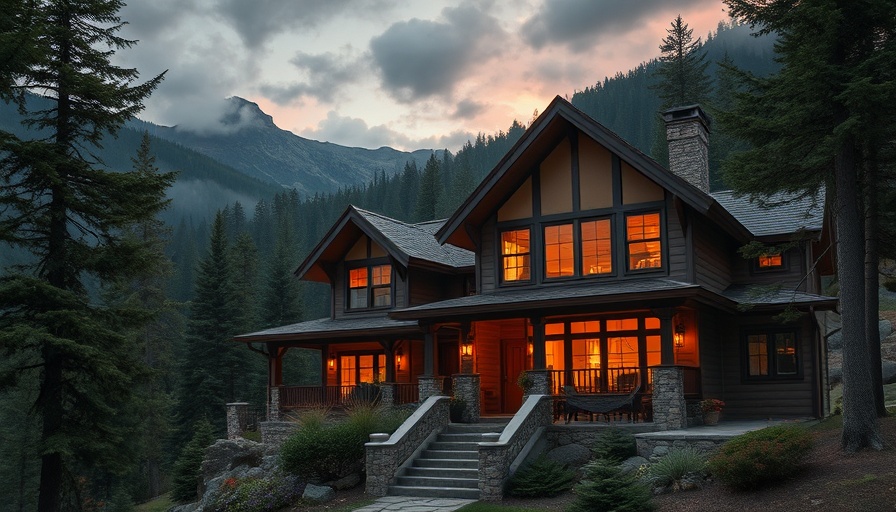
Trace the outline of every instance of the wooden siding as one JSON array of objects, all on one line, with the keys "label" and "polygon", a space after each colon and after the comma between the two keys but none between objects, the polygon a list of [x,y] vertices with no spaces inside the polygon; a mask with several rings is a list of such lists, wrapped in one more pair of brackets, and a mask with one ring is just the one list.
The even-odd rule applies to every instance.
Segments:
[{"label": "wooden siding", "polygon": [[[818,415],[815,405],[817,399],[816,394],[817,371],[813,357],[813,345],[818,343],[811,319],[806,318],[795,326],[799,339],[799,354],[802,376],[793,380],[747,381],[744,377],[744,351],[742,338],[744,334],[756,329],[771,328],[780,328],[780,322],[770,317],[762,316],[741,319],[736,326],[720,331],[722,345],[723,395],[719,397],[727,403],[722,415],[727,418],[777,418],[814,417]],[[711,366],[704,361],[704,368]]]},{"label": "wooden siding", "polygon": [[448,275],[411,268],[408,273],[408,280],[410,291],[409,306],[414,306],[462,296],[464,292],[464,281],[467,274],[457,275]]},{"label": "wooden siding", "polygon": [[[687,279],[688,272],[687,241],[680,221],[674,209],[667,206],[665,215],[666,223],[666,238],[668,261],[669,276],[674,279],[682,280],[683,281]],[[665,202],[669,205],[670,201]]]},{"label": "wooden siding", "polygon": [[726,315],[720,314],[711,310],[702,310],[697,313],[699,340],[699,347],[701,367],[701,387],[704,398],[721,398],[725,396],[724,389],[724,368],[722,359],[723,325],[733,325],[733,319]]},{"label": "wooden siding", "polygon": [[493,215],[488,221],[484,223],[481,229],[480,238],[481,242],[479,256],[479,281],[477,284],[477,290],[481,293],[489,293],[494,291],[498,282],[496,253],[496,234],[495,219]]},{"label": "wooden siding", "polygon": [[713,228],[701,219],[694,218],[692,228],[694,250],[695,279],[697,284],[704,286],[708,289],[719,292],[727,288],[731,283],[731,260],[736,248],[721,231]]},{"label": "wooden siding", "polygon": [[813,292],[814,286],[807,286],[810,282],[814,283],[815,279],[803,279],[806,272],[806,267],[804,259],[805,245],[784,252],[783,256],[786,263],[784,269],[756,270],[753,259],[746,259],[737,254],[734,258],[733,273],[734,281],[738,283],[775,284],[782,284],[790,289],[795,289],[801,291]]}]

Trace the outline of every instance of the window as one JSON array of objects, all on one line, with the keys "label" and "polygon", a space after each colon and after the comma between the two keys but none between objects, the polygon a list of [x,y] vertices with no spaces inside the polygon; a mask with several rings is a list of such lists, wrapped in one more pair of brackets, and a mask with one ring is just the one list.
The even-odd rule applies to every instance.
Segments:
[{"label": "window", "polygon": [[391,265],[377,265],[372,266],[349,269],[349,284],[348,305],[350,309],[382,308],[391,306]]},{"label": "window", "polygon": [[783,258],[781,253],[773,253],[760,256],[757,260],[757,265],[760,270],[767,269],[778,269],[783,268]]},{"label": "window", "polygon": [[626,235],[628,266],[628,270],[634,270],[658,268],[662,267],[660,217],[660,213],[649,213],[647,214],[630,215],[626,216]]},{"label": "window", "polygon": [[769,332],[746,335],[746,348],[747,366],[746,370],[748,378],[756,379],[794,378],[799,376],[799,366],[797,341],[795,332]]},{"label": "window", "polygon": [[571,276],[575,275],[574,260],[573,224],[558,225],[545,227],[545,278],[553,278]]},{"label": "window", "polygon": [[517,230],[505,231],[501,233],[501,247],[503,278],[503,282],[522,282],[530,280],[530,230],[527,228]]},{"label": "window", "polygon": [[582,275],[605,274],[612,273],[611,234],[611,224],[609,218],[583,222],[580,225],[582,251]]}]

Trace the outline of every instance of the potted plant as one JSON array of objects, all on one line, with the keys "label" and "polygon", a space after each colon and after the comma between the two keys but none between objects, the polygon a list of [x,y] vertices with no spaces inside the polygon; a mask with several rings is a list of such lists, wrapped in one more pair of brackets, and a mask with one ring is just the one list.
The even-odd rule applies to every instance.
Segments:
[{"label": "potted plant", "polygon": [[522,388],[525,394],[528,394],[534,384],[528,372],[524,371],[519,374],[517,381],[518,386]]},{"label": "potted plant", "polygon": [[725,404],[722,400],[711,398],[701,400],[700,405],[703,416],[703,423],[706,425],[716,425],[719,419],[720,413]]}]

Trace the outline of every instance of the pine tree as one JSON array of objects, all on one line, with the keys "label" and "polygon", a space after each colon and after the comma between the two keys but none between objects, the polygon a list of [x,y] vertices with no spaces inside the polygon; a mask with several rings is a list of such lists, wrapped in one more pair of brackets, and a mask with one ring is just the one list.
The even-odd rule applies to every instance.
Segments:
[{"label": "pine tree", "polygon": [[441,165],[434,152],[432,153],[424,168],[420,181],[420,186],[416,204],[414,210],[413,221],[418,222],[433,220],[436,215],[436,206],[442,191],[440,172]]},{"label": "pine tree", "polygon": [[883,447],[876,419],[876,397],[881,392],[870,375],[881,370],[869,343],[866,292],[870,287],[877,294],[877,272],[867,278],[864,269],[866,256],[863,194],[860,188],[869,166],[892,166],[892,160],[884,161],[871,148],[894,139],[896,86],[892,79],[896,58],[896,5],[886,0],[809,2],[726,0],[733,15],[759,27],[761,32],[780,34],[775,50],[782,68],[779,74],[763,79],[741,73],[745,91],[736,95],[737,105],[721,119],[735,134],[754,144],[752,149],[735,155],[726,163],[727,179],[739,191],[753,195],[785,190],[803,195],[815,193],[826,186],[838,234],[837,257],[843,339],[843,448],[848,451]]},{"label": "pine tree", "polygon": [[[133,240],[120,236],[121,230],[155,214],[165,206],[164,193],[174,176],[104,171],[96,155],[103,136],[116,134],[122,124],[143,109],[142,102],[162,80],[162,75],[137,85],[138,71],[111,65],[113,52],[130,47],[134,43],[115,35],[122,25],[117,13],[123,3],[115,0],[49,0],[21,3],[12,19],[13,31],[31,33],[30,48],[11,69],[4,69],[2,92],[7,97],[15,95],[30,127],[45,132],[42,140],[22,141],[9,133],[0,132],[0,209],[5,213],[0,223],[0,239],[34,254],[36,263],[6,276],[0,282],[0,345],[6,358],[12,353],[30,353],[35,361],[30,368],[16,368],[0,376],[0,382],[13,385],[25,373],[40,371],[40,390],[31,413],[41,416],[41,469],[38,508],[43,511],[61,510],[65,476],[84,466],[110,467],[116,464],[123,439],[114,422],[115,412],[126,402],[139,367],[132,345],[122,332],[140,323],[142,317],[98,306],[88,294],[88,280],[101,285],[141,272],[156,260],[145,257],[145,248]],[[25,90],[46,92],[54,108],[32,112],[24,102]],[[1,52],[7,52],[10,41],[3,38]]]},{"label": "pine tree", "polygon": [[679,15],[672,22],[659,48],[661,52],[660,65],[656,72],[658,82],[654,87],[662,101],[661,109],[666,109],[677,106],[705,103],[711,92],[711,82],[706,70],[709,63],[699,37],[694,41],[693,32]]}]

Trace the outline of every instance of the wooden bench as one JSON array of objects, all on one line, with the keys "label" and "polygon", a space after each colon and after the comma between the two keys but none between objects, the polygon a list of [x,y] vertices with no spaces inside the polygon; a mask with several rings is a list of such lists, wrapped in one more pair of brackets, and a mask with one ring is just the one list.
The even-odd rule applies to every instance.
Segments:
[{"label": "wooden bench", "polygon": [[614,412],[627,411],[630,415],[630,420],[634,423],[634,416],[638,412],[636,407],[640,401],[638,394],[640,387],[640,380],[628,393],[595,393],[579,394],[573,386],[564,386],[563,390],[566,398],[566,417],[564,421],[568,424],[573,415],[580,411],[608,415]]}]

